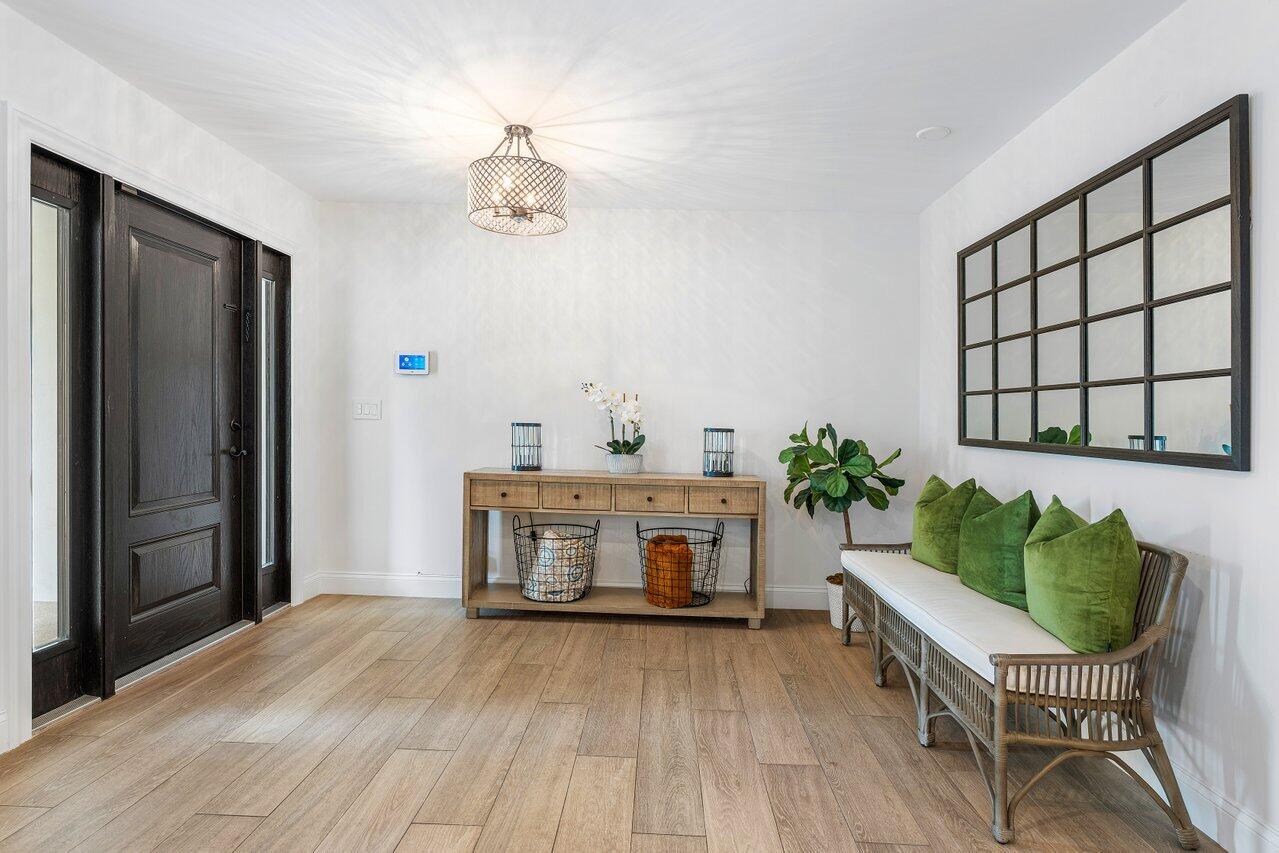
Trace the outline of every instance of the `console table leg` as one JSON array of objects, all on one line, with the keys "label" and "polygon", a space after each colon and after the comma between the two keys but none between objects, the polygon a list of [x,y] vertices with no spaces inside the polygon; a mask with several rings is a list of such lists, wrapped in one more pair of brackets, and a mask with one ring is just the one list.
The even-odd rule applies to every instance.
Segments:
[{"label": "console table leg", "polygon": [[478,608],[466,608],[466,619],[476,619],[478,616]]},{"label": "console table leg", "polygon": [[747,621],[747,625],[749,629],[753,629],[758,630],[761,626],[761,620],[756,618],[749,618]]}]

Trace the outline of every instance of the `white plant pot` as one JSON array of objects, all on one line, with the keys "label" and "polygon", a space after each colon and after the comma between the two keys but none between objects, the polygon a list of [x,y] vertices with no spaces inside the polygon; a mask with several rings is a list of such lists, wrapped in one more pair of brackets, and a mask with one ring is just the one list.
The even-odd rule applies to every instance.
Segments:
[{"label": "white plant pot", "polygon": [[838,629],[842,629],[843,586],[827,582],[829,602],[830,620],[832,626]]},{"label": "white plant pot", "polygon": [[643,461],[643,454],[622,454],[610,453],[605,455],[609,474],[634,474],[641,472]]}]

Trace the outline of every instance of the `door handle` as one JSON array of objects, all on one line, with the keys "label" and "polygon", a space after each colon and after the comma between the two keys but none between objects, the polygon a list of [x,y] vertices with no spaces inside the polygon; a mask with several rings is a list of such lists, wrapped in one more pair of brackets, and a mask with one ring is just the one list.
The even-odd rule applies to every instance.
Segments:
[{"label": "door handle", "polygon": [[223,450],[224,454],[225,453],[233,459],[241,458],[248,455],[249,451],[246,449],[240,449],[233,445],[231,447]]}]

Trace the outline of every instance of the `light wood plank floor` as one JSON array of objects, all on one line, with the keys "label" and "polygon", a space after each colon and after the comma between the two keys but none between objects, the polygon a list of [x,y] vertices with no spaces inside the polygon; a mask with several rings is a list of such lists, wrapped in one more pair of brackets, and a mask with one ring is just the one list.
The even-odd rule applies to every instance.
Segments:
[{"label": "light wood plank floor", "polygon": [[[736,623],[508,614],[467,621],[456,601],[320,596],[52,725],[23,747],[0,757],[0,850],[634,850],[993,850],[985,791],[966,744],[943,724],[940,745],[926,750],[915,744],[909,691],[898,671],[883,690],[873,686],[864,637],[845,649],[821,612],[774,611],[757,632]],[[1015,850],[1175,850],[1168,822],[1134,785],[1101,762],[1074,762],[1057,771],[1020,807]],[[1024,781],[1041,764],[1041,754],[1018,754],[1014,774]]]}]

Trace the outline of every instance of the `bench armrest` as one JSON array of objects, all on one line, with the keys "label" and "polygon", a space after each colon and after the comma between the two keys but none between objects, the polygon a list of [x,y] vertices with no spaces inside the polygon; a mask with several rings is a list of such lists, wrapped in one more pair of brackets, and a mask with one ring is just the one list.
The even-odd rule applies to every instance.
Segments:
[{"label": "bench armrest", "polygon": [[995,668],[994,682],[998,694],[1021,697],[1014,701],[1057,707],[1078,706],[1091,702],[1120,703],[1136,703],[1147,688],[1149,653],[1167,634],[1167,628],[1153,625],[1126,647],[1114,652],[1094,654],[992,654],[989,661]]}]

